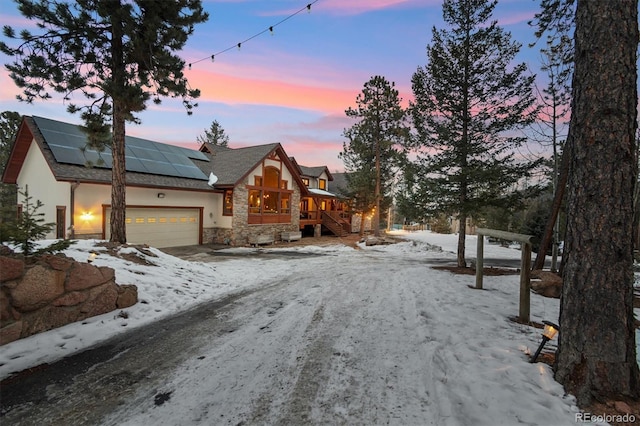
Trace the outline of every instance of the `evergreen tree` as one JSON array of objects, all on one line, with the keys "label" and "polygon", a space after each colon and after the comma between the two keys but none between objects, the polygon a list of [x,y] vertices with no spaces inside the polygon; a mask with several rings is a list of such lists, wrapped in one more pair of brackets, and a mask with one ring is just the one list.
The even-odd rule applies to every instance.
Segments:
[{"label": "evergreen tree", "polygon": [[457,260],[459,266],[465,266],[465,225],[469,216],[479,216],[484,207],[518,206],[525,195],[516,189],[517,182],[528,175],[539,163],[517,160],[513,150],[525,142],[524,137],[514,136],[515,131],[531,124],[535,116],[532,88],[534,76],[526,76],[526,64],[511,64],[521,46],[512,40],[510,34],[498,27],[496,21],[489,21],[497,1],[479,0],[444,0],[443,16],[448,29],[433,29],[432,45],[427,46],[428,65],[418,68],[412,79],[415,102],[412,106],[412,113],[423,155],[419,157],[421,168],[420,191],[426,201],[437,203],[440,212],[456,214],[461,225],[459,234]]},{"label": "evergreen tree", "polygon": [[637,0],[602,1],[577,0],[575,17],[575,63],[572,88],[573,93],[568,144],[570,148],[567,193],[567,230],[562,260],[563,278],[560,313],[560,331],[554,376],[583,406],[595,401],[617,400],[627,398],[637,400],[640,396],[640,371],[637,363],[633,303],[633,193],[638,171],[636,143],[637,115],[637,52],[639,37]]},{"label": "evergreen tree", "polygon": [[199,97],[199,91],[190,89],[183,73],[184,61],[174,53],[179,51],[193,32],[195,24],[206,21],[209,15],[202,10],[201,0],[164,1],[150,0],[78,0],[73,2],[41,0],[16,0],[20,12],[28,19],[36,21],[38,34],[23,30],[18,33],[11,27],[4,26],[5,37],[21,41],[15,48],[0,41],[0,51],[14,58],[15,62],[5,65],[15,83],[24,93],[17,98],[26,102],[51,98],[49,89],[61,95],[69,102],[73,92],[80,92],[88,100],[86,105],[69,104],[68,111],[79,112],[86,125],[90,146],[99,148],[107,143],[112,150],[111,241],[125,243],[125,192],[126,184],[125,153],[125,122],[139,122],[134,114],[144,110],[149,99],[159,104],[161,96],[181,97],[189,115],[194,105],[192,99]]},{"label": "evergreen tree", "polygon": [[[0,115],[0,177],[4,173],[11,150],[21,122],[21,117],[19,113],[12,111],[3,111]],[[0,238],[5,237],[7,224],[15,222],[17,215],[17,185],[0,183]]]},{"label": "evergreen tree", "polygon": [[20,246],[23,256],[30,256],[34,254],[50,253],[63,250],[69,247],[75,241],[67,240],[61,240],[53,243],[43,248],[36,250],[36,240],[42,239],[55,228],[55,223],[44,223],[44,213],[37,211],[44,205],[39,199],[34,203],[28,192],[28,187],[25,187],[24,191],[19,193],[23,198],[23,209],[16,222],[8,224],[2,237],[2,242],[7,242]]},{"label": "evergreen tree", "polygon": [[209,129],[205,129],[203,134],[197,137],[197,141],[201,144],[209,143],[214,145],[218,145],[224,147],[228,147],[229,137],[226,133],[224,129],[217,120],[214,120],[211,125]]},{"label": "evergreen tree", "polygon": [[349,142],[343,144],[343,150],[339,155],[345,164],[345,171],[351,175],[349,183],[357,181],[357,190],[362,200],[372,200],[373,206],[360,205],[360,209],[374,208],[374,214],[372,226],[376,237],[380,232],[380,211],[388,206],[396,172],[401,164],[403,156],[403,148],[408,142],[409,130],[406,120],[406,111],[400,106],[401,99],[394,83],[389,83],[383,76],[373,76],[364,86],[362,93],[358,95],[356,100],[357,108],[350,108],[345,111],[347,116],[358,121],[343,133]]}]

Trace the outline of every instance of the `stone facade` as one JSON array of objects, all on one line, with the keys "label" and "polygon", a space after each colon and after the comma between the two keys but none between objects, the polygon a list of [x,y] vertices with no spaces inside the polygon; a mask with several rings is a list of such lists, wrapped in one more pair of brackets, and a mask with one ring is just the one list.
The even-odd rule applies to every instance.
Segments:
[{"label": "stone facade", "polygon": [[250,244],[248,241],[250,236],[259,235],[272,235],[275,241],[281,241],[280,234],[283,231],[299,231],[300,211],[300,188],[296,185],[292,188],[293,192],[291,195],[291,223],[259,224],[248,224],[248,192],[247,187],[248,181],[246,178],[243,183],[235,186],[233,194],[233,216],[231,228],[209,228],[203,237],[207,237],[202,241],[210,241],[216,244],[227,244],[235,246],[242,246]]},{"label": "stone facade", "polygon": [[87,263],[77,262],[63,255],[44,255],[32,264],[26,265],[22,259],[5,256],[0,256],[0,345],[41,332],[118,309],[122,309],[137,304],[137,287],[133,285],[115,285],[115,270],[107,267],[97,267]]}]

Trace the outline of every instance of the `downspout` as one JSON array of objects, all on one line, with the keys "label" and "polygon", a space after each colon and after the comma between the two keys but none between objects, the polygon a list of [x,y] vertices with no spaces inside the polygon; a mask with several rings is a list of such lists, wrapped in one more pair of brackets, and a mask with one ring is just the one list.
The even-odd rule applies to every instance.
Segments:
[{"label": "downspout", "polygon": [[70,231],[70,239],[74,239],[75,237],[74,217],[75,215],[74,209],[75,205],[75,190],[80,184],[79,180],[74,183],[70,185],[70,228],[69,226]]}]

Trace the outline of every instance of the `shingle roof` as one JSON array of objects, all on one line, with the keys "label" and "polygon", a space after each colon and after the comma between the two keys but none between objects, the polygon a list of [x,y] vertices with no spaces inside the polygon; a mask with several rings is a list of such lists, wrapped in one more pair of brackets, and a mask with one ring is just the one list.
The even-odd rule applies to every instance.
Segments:
[{"label": "shingle roof", "polygon": [[235,186],[242,178],[262,161],[266,156],[279,147],[278,142],[269,144],[233,149],[232,148],[216,147],[213,149],[213,153],[208,155],[210,159],[210,164],[202,164],[206,167],[218,177],[217,186]]},{"label": "shingle roof", "polygon": [[[40,148],[56,179],[62,181],[77,181],[110,184],[112,180],[111,169],[104,167],[87,167],[83,165],[71,164],[58,162],[39,127],[33,117],[24,116],[24,120],[34,139]],[[126,180],[128,185],[184,189],[191,190],[212,190],[207,184],[207,178],[197,179],[127,171]],[[191,160],[208,177],[207,167],[203,163],[209,163],[206,161]],[[61,128],[63,129],[69,126],[79,129],[79,127],[67,123],[55,122],[62,124]]]}]

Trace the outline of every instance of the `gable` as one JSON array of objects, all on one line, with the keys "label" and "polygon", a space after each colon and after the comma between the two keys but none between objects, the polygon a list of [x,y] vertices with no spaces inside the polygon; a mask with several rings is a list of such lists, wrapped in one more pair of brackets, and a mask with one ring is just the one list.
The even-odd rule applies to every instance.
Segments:
[{"label": "gable", "polygon": [[22,165],[24,162],[34,137],[25,119],[23,118],[10,153],[9,158],[2,177],[2,182],[9,184],[16,184]]}]

